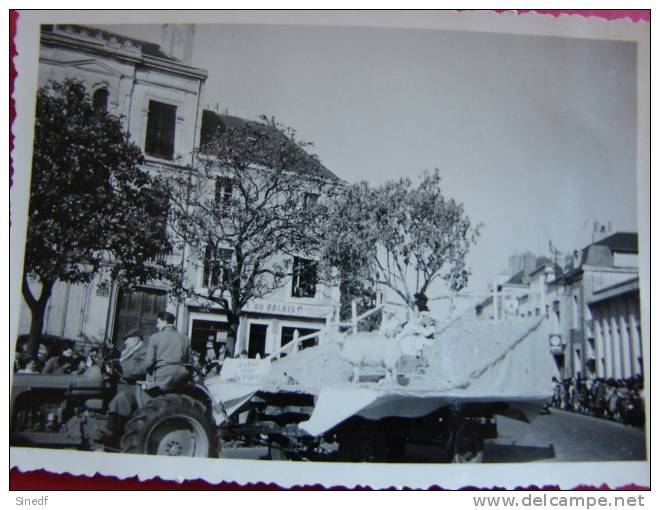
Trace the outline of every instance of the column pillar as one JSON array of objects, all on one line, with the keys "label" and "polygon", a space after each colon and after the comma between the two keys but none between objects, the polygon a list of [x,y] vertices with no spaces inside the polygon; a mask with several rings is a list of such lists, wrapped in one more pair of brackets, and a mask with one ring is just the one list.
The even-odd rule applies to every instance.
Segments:
[{"label": "column pillar", "polygon": [[634,363],[633,359],[631,341],[628,329],[626,307],[625,301],[620,300],[617,305],[617,318],[619,322],[619,329],[622,343],[623,359],[623,378],[629,378],[633,376]]},{"label": "column pillar", "polygon": [[643,374],[642,364],[639,360],[643,355],[641,339],[638,321],[637,322],[636,308],[633,302],[631,307],[629,305],[629,322],[630,334],[636,354],[634,368],[635,366],[635,374]]},{"label": "column pillar", "polygon": [[614,377],[613,360],[613,350],[612,339],[610,333],[610,329],[606,314],[605,314],[600,322],[602,326],[604,343],[605,377],[607,378]]},{"label": "column pillar", "polygon": [[613,346],[613,358],[614,376],[617,380],[622,377],[622,353],[620,336],[618,330],[616,316],[616,309],[611,302],[608,307],[608,311],[610,326],[610,334]]},{"label": "column pillar", "polygon": [[596,377],[605,377],[604,364],[604,344],[603,334],[600,322],[600,317],[594,312],[592,322],[594,329],[595,343],[596,371]]}]

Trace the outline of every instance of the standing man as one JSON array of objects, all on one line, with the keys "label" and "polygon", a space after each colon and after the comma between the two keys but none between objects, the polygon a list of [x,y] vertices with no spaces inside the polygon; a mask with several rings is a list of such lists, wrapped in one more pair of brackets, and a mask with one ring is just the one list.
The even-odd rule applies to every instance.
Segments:
[{"label": "standing man", "polygon": [[175,318],[173,314],[168,312],[160,312],[157,317],[156,325],[158,332],[152,335],[148,340],[145,366],[147,373],[152,374],[152,378],[149,382],[149,388],[157,388],[163,391],[171,391],[186,381],[190,376],[189,371],[186,365],[190,364],[190,340],[184,335],[178,332],[174,326]]}]

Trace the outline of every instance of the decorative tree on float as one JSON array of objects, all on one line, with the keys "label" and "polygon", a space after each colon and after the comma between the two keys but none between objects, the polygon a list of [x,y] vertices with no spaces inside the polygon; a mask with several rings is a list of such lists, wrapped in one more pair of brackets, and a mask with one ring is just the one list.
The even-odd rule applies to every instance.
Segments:
[{"label": "decorative tree on float", "polygon": [[165,211],[164,190],[157,181],[139,168],[143,158],[140,149],[130,141],[119,118],[94,107],[82,83],[70,79],[62,83],[50,82],[39,89],[37,97],[29,212],[22,292],[31,313],[31,325],[27,350],[35,354],[43,329],[46,307],[56,281],[83,284],[91,282],[94,276],[104,271],[121,284],[130,286],[158,278],[163,270],[155,262],[171,250],[165,235]]},{"label": "decorative tree on float", "polygon": [[452,292],[458,292],[466,285],[470,274],[465,259],[471,245],[476,242],[481,225],[473,227],[461,204],[445,197],[442,191],[439,170],[424,175],[416,187],[410,179],[402,179],[374,188],[363,182],[349,186],[331,203],[322,259],[335,269],[345,287],[357,289],[384,286],[395,292],[408,307],[423,311],[428,310],[429,289],[434,282],[443,281]]},{"label": "decorative tree on float", "polygon": [[251,300],[265,297],[285,285],[296,271],[316,272],[315,262],[303,268],[292,267],[293,256],[311,260],[317,258],[321,217],[325,217],[323,200],[316,200],[336,186],[336,177],[321,165],[317,157],[306,153],[309,144],[298,141],[293,130],[263,116],[258,122],[214,114],[216,127],[214,131],[202,137],[202,144],[193,170],[171,181],[172,189],[179,191],[171,193],[169,218],[177,250],[184,253],[186,261],[170,278],[176,294],[204,308],[219,307],[227,318],[230,353],[235,347],[241,314]]}]

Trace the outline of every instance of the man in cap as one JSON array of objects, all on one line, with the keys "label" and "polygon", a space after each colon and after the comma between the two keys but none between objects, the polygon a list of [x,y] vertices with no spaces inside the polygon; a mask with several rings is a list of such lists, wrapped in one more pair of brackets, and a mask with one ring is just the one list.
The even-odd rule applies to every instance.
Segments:
[{"label": "man in cap", "polygon": [[123,337],[123,348],[118,359],[120,378],[115,397],[110,401],[108,409],[108,419],[105,428],[101,429],[99,440],[106,442],[112,442],[117,440],[125,424],[137,407],[136,382],[145,377],[145,369],[144,365],[146,354],[146,347],[138,330],[133,328]]},{"label": "man in cap", "polygon": [[156,325],[158,332],[152,335],[148,340],[145,366],[147,373],[152,373],[152,378],[149,382],[146,389],[157,388],[162,391],[172,391],[189,379],[190,375],[187,365],[190,364],[190,340],[184,335],[178,332],[174,326],[175,319],[174,315],[168,312],[159,312]]}]

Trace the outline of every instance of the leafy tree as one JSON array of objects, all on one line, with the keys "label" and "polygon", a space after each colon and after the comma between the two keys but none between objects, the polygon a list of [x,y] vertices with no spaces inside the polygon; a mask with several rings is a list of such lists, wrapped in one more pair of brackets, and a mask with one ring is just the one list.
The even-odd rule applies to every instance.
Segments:
[{"label": "leafy tree", "polygon": [[80,284],[89,283],[100,271],[107,271],[116,281],[129,285],[143,283],[159,276],[161,269],[155,261],[171,250],[165,235],[165,203],[163,199],[164,188],[139,166],[143,161],[140,149],[131,142],[119,118],[94,108],[83,84],[72,79],[61,83],[49,82],[38,90],[27,237],[22,292],[31,313],[29,350],[36,351],[43,328],[45,310],[54,285],[58,281]]},{"label": "leafy tree", "polygon": [[[225,116],[223,121],[218,115],[216,131],[205,136],[193,170],[171,180],[170,220],[177,250],[183,253],[186,260],[179,271],[169,275],[176,293],[183,299],[191,300],[204,308],[220,307],[226,315],[229,329],[229,348],[233,350],[243,309],[252,299],[264,297],[283,286],[294,270],[291,263],[293,255],[313,260],[318,251],[318,234],[324,209],[322,196],[335,186],[336,178],[322,166],[316,157],[307,153],[308,144],[298,141],[293,130],[264,117],[257,121],[249,121]],[[307,271],[315,271],[313,264]]]},{"label": "leafy tree", "polygon": [[476,242],[481,226],[473,227],[461,204],[445,197],[442,191],[440,173],[436,171],[424,174],[416,187],[410,179],[402,179],[374,188],[363,182],[348,187],[335,197],[330,208],[322,252],[327,266],[335,268],[343,281],[356,281],[352,288],[359,288],[359,282],[370,282],[365,288],[372,289],[374,285],[381,285],[393,290],[408,307],[427,311],[428,293],[433,282],[442,281],[453,291],[458,291],[466,285],[470,274],[465,259],[471,245]]}]

